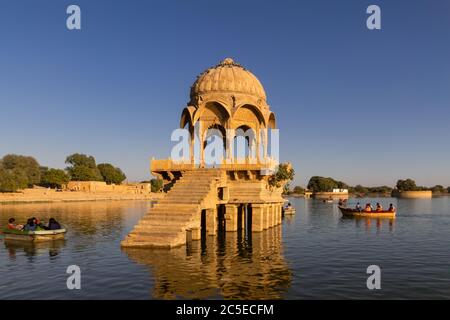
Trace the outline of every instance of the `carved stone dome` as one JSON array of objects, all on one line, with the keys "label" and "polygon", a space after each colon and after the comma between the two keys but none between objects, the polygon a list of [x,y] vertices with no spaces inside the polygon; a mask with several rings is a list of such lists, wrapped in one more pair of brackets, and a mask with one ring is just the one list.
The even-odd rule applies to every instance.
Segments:
[{"label": "carved stone dome", "polygon": [[226,58],[217,65],[208,69],[198,76],[198,78],[192,86],[190,95],[191,99],[197,96],[209,93],[238,93],[250,95],[262,100],[266,102],[266,94],[262,85],[255,75],[230,58]]}]

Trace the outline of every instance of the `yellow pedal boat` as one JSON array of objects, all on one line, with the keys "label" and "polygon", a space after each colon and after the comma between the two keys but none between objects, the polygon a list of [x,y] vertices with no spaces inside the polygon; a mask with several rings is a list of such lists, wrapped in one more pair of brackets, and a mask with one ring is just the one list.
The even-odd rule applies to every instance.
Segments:
[{"label": "yellow pedal boat", "polygon": [[292,207],[290,208],[283,208],[283,213],[286,215],[291,215],[295,214],[296,210],[296,209]]},{"label": "yellow pedal boat", "polygon": [[339,206],[339,208],[343,216],[352,217],[360,217],[381,218],[391,218],[391,219],[396,217],[396,211],[387,211],[389,210],[378,211],[366,212],[355,209]]},{"label": "yellow pedal boat", "polygon": [[24,241],[32,242],[51,241],[55,240],[64,239],[66,231],[66,229],[51,230],[33,231],[21,231],[17,230],[3,229],[2,231],[5,240]]}]

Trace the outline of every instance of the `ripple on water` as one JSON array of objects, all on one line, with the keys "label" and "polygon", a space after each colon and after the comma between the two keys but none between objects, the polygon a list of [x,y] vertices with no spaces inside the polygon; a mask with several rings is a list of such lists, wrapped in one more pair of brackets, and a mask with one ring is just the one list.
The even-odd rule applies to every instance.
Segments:
[{"label": "ripple on water", "polygon": [[[294,299],[385,298],[389,299],[450,298],[450,253],[449,249],[450,200],[436,199],[424,201],[401,201],[397,203],[398,217],[395,221],[343,219],[335,206],[312,200],[291,199],[291,203],[298,209],[294,217],[284,219],[282,226],[260,233],[254,233],[250,239],[234,233],[228,233],[223,237],[209,237],[203,242],[194,242],[189,246],[168,251],[128,249],[120,250],[120,242],[150,206],[146,201],[0,206],[0,224],[4,225],[8,217],[15,216],[18,221],[37,215],[43,219],[53,216],[69,229],[65,242],[32,246],[20,244],[9,245],[0,239],[0,273],[9,275],[1,279],[0,299],[205,299]],[[382,291],[370,291],[366,289],[367,267],[372,264],[379,265],[382,271]],[[72,264],[80,265],[82,272],[82,291],[68,291],[66,268]],[[371,199],[387,204],[394,199]]]}]

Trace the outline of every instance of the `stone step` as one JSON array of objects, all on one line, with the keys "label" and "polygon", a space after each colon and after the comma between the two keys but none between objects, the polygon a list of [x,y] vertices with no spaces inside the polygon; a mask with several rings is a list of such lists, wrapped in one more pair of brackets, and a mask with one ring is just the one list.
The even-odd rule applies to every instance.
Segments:
[{"label": "stone step", "polygon": [[191,214],[198,211],[198,209],[199,209],[197,205],[195,207],[179,208],[172,206],[161,205],[161,206],[152,209],[147,215],[169,214]]},{"label": "stone step", "polygon": [[160,204],[162,205],[153,208],[149,211],[148,215],[158,214],[159,213],[169,213],[167,214],[176,213],[185,214],[189,213],[190,214],[194,212],[197,212],[199,209],[198,205],[188,205],[187,204],[185,208],[181,208],[177,205],[184,205],[176,203],[177,206],[172,205],[170,206]]},{"label": "stone step", "polygon": [[186,226],[188,222],[186,222],[182,224],[142,224],[138,226],[133,230],[133,234],[144,232],[177,232],[175,233],[181,232],[186,229],[185,224]]},{"label": "stone step", "polygon": [[193,199],[195,200],[189,199],[165,199],[158,203],[162,205],[163,204],[170,205],[174,204],[174,201],[176,201],[176,204],[181,204],[179,205],[186,204],[200,204],[200,199]]},{"label": "stone step", "polygon": [[[198,205],[194,205],[194,204],[186,206],[186,205],[174,203],[172,206],[173,208],[180,209],[187,208],[188,206],[192,208],[198,208]],[[164,198],[165,199],[160,199],[157,204],[155,204],[153,208],[150,209],[150,211],[158,207],[162,200],[166,199]]]},{"label": "stone step", "polygon": [[140,223],[147,224],[156,223],[163,224],[172,223],[176,223],[181,224],[179,223],[184,223],[191,220],[192,219],[192,215],[167,215],[165,216],[161,216],[148,218],[144,218],[140,220]]},{"label": "stone step", "polygon": [[195,185],[192,183],[188,183],[184,184],[180,184],[179,186],[176,187],[174,187],[167,193],[174,192],[180,190],[188,190],[202,192],[206,192],[212,187],[208,184],[209,185]]},{"label": "stone step", "polygon": [[158,209],[150,212],[150,213],[143,217],[142,218],[156,217],[167,216],[173,216],[177,215],[182,216],[187,215],[185,216],[190,216],[199,211],[195,209],[189,210],[177,210],[172,208],[162,207]]},{"label": "stone step", "polygon": [[[206,192],[200,192],[202,193],[194,192],[191,193],[191,192],[187,190],[186,192],[168,193],[164,199],[168,198],[169,197],[188,198],[186,197],[199,197],[204,196],[208,193]],[[162,198],[161,200],[163,200]]]},{"label": "stone step", "polygon": [[143,235],[159,233],[175,233],[182,232],[185,230],[181,225],[177,224],[178,225],[143,225],[137,226],[133,232],[133,234],[139,235]]},{"label": "stone step", "polygon": [[159,237],[147,236],[146,237],[142,236],[142,237],[134,239],[131,239],[127,241],[129,245],[128,246],[139,247],[154,247],[169,248],[177,246],[180,246],[184,244],[186,239],[182,237],[178,238],[176,237],[168,239],[164,237],[164,238]]},{"label": "stone step", "polygon": [[169,213],[159,213],[155,215],[153,215],[146,217],[144,217],[140,220],[143,221],[151,221],[160,219],[165,220],[180,219],[178,220],[189,219],[196,213],[175,213],[171,212]]},{"label": "stone step", "polygon": [[181,231],[182,230],[170,230],[164,231],[140,230],[139,229],[137,230],[132,232],[132,233],[134,237],[139,236],[146,237],[150,236],[154,237],[158,237],[162,238],[178,236]]},{"label": "stone step", "polygon": [[214,184],[220,177],[222,173],[220,170],[206,170],[183,172],[181,178],[175,183],[164,197],[158,201],[148,214],[143,217],[135,228],[123,242],[123,246],[150,247],[171,247],[185,244],[186,240],[186,229],[194,225],[199,225],[200,205],[207,195],[214,191]]},{"label": "stone step", "polygon": [[146,215],[170,214],[191,214],[198,211],[198,206],[193,207],[189,207],[181,209],[181,208],[162,206],[158,206],[160,207],[154,208]]},{"label": "stone step", "polygon": [[192,187],[186,186],[184,188],[184,186],[172,190],[167,193],[166,196],[172,194],[195,194],[204,194],[208,192],[212,188],[210,187],[200,189]]},{"label": "stone step", "polygon": [[169,240],[166,238],[153,237],[142,237],[134,239],[126,239],[122,244],[123,246],[127,247],[132,247],[153,248],[170,248],[178,246],[182,246],[185,242],[185,237],[176,237]]},{"label": "stone step", "polygon": [[[171,206],[176,205],[180,206],[184,205],[188,206],[194,206],[198,207],[203,199],[205,198],[203,197],[169,197],[162,200],[157,204],[160,206]],[[175,208],[177,207],[173,207],[171,208]]]},{"label": "stone step", "polygon": [[183,191],[190,190],[188,191],[207,192],[211,187],[211,185],[210,184],[206,185],[194,185],[195,182],[190,183],[189,181],[188,183],[182,184],[176,187],[174,187],[170,190],[167,192],[169,193],[177,191]]},{"label": "stone step", "polygon": [[182,238],[186,239],[186,233],[185,231],[173,232],[166,232],[162,231],[154,232],[149,232],[141,231],[143,232],[134,233],[129,235],[130,240],[137,241],[147,241],[152,238],[153,240],[157,241],[161,241],[168,242],[172,239]]}]

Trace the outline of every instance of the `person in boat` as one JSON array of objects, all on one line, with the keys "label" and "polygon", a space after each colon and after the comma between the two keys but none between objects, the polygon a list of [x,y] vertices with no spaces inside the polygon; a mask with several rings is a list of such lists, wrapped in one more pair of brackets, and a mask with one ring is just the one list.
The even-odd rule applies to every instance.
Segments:
[{"label": "person in boat", "polygon": [[383,211],[383,208],[381,204],[379,203],[377,203],[376,206],[376,211],[379,212]]},{"label": "person in boat", "polygon": [[355,208],[357,211],[361,211],[362,209],[360,203],[358,202],[355,207]]},{"label": "person in boat", "polygon": [[31,219],[33,219],[36,226],[37,226],[37,230],[36,231],[48,230],[48,227],[41,222],[39,218],[34,217]]},{"label": "person in boat", "polygon": [[343,199],[339,199],[338,205],[341,206],[345,205],[344,204],[344,203]]},{"label": "person in boat", "polygon": [[23,229],[23,225],[19,225],[15,224],[15,218],[11,218],[8,220],[8,224],[7,228],[10,230],[17,230],[21,231]]},{"label": "person in boat", "polygon": [[395,208],[393,204],[391,203],[388,210],[390,212],[395,212]]},{"label": "person in boat", "polygon": [[50,218],[49,221],[48,225],[47,230],[56,230],[61,229],[61,225],[53,218]]},{"label": "person in boat", "polygon": [[34,217],[31,218],[33,219],[35,226],[36,224],[37,228],[43,229],[45,230],[46,228],[38,218]]},{"label": "person in boat", "polygon": [[373,209],[371,204],[369,203],[367,203],[363,211],[366,212],[372,212]]},{"label": "person in boat", "polygon": [[35,224],[35,220],[32,218],[31,218],[27,220],[27,224],[24,226],[23,230],[26,231],[36,231],[37,229],[37,225]]},{"label": "person in boat", "polygon": [[291,207],[291,205],[289,201],[288,204],[287,204],[282,207],[282,211],[284,214],[285,210],[292,208]]}]

